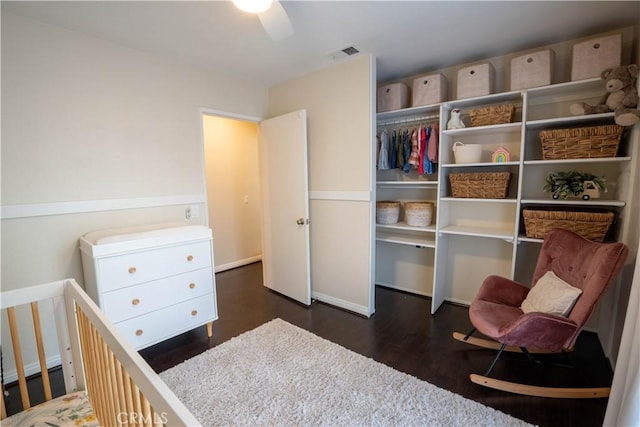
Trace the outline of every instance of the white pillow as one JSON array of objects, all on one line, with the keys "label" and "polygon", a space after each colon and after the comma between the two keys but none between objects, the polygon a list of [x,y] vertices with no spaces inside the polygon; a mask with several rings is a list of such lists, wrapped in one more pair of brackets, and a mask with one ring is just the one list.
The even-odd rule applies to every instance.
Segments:
[{"label": "white pillow", "polygon": [[521,309],[524,313],[535,312],[541,312],[556,315],[560,315],[565,317],[569,314],[582,290],[570,285],[555,275],[552,271],[547,271],[532,288],[525,299],[522,303]]}]

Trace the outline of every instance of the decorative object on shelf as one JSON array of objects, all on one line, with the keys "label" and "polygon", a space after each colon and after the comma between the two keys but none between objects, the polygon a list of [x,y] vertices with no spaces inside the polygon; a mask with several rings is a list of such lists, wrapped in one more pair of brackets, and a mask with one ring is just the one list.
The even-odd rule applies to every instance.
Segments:
[{"label": "decorative object on shelf", "polygon": [[447,78],[442,74],[438,73],[438,74],[427,75],[421,76],[413,80],[412,89],[412,107],[436,104],[445,101],[447,93]]},{"label": "decorative object on shelf", "polygon": [[617,153],[620,140],[624,127],[617,125],[601,125],[587,127],[546,130],[540,131],[539,135],[542,145],[542,154],[543,160],[553,160],[587,158],[604,158],[615,157]]},{"label": "decorative object on shelf", "polygon": [[530,238],[544,239],[548,232],[555,228],[564,228],[574,232],[588,239],[599,242],[603,241],[616,215],[612,212],[583,212],[561,211],[554,211],[538,209],[523,208],[523,214],[526,236]]},{"label": "decorative object on shelf", "polygon": [[408,86],[403,83],[393,83],[379,87],[377,93],[377,112],[383,112],[395,110],[409,107],[410,101],[410,90]]},{"label": "decorative object on shelf", "polygon": [[456,141],[453,145],[452,149],[454,153],[455,163],[459,164],[472,163],[479,163],[481,160],[482,152],[482,148],[483,148],[481,144],[472,144],[466,145],[460,141]]},{"label": "decorative object on shelf", "polygon": [[431,225],[433,213],[433,203],[421,201],[422,202],[406,202],[404,205],[404,211],[405,221],[409,226],[424,227]]},{"label": "decorative object on shelf", "polygon": [[469,98],[488,95],[493,93],[494,87],[494,79],[495,71],[492,63],[486,62],[465,67],[457,71],[457,99]]},{"label": "decorative object on shelf", "polygon": [[515,112],[515,106],[512,104],[504,104],[500,105],[497,105],[473,109],[470,114],[471,118],[471,126],[474,127],[479,126],[503,124],[510,123],[513,121]]},{"label": "decorative object on shelf", "polygon": [[637,109],[639,98],[636,86],[639,70],[636,64],[606,69],[601,73],[601,77],[605,82],[606,92],[601,99],[598,105],[593,106],[583,102],[575,103],[570,106],[571,113],[575,115],[585,115],[614,112],[615,123],[621,126],[632,126],[640,121],[640,110]]},{"label": "decorative object on shelf", "polygon": [[376,204],[376,222],[380,224],[387,225],[398,223],[399,219],[400,207],[400,202],[394,201],[377,201]]},{"label": "decorative object on shelf", "polygon": [[511,154],[505,147],[501,146],[499,148],[495,150],[492,154],[492,162],[497,163],[503,163],[511,161]]},{"label": "decorative object on shelf", "polygon": [[451,116],[447,124],[447,128],[448,130],[457,129],[461,129],[466,127],[460,116],[462,110],[455,108],[453,109],[452,109],[450,114]]},{"label": "decorative object on shelf", "polygon": [[481,198],[490,199],[488,198],[502,199],[507,197],[511,173],[509,172],[480,172],[478,173],[450,173],[449,178],[452,190],[452,196],[455,198]]},{"label": "decorative object on shelf", "polygon": [[606,191],[606,181],[604,177],[600,177],[589,173],[581,173],[572,169],[571,171],[562,171],[549,173],[546,179],[544,190],[551,193],[553,199],[566,199],[570,197],[581,197],[585,200],[592,198],[600,198],[600,191]]},{"label": "decorative object on shelf", "polygon": [[601,71],[607,68],[614,68],[621,65],[622,41],[622,33],[618,33],[610,35],[600,36],[574,44],[572,48],[572,58],[571,81],[573,81],[597,77]]},{"label": "decorative object on shelf", "polygon": [[512,91],[542,86],[551,85],[555,59],[555,52],[549,49],[527,54],[512,58],[510,62],[510,88]]}]

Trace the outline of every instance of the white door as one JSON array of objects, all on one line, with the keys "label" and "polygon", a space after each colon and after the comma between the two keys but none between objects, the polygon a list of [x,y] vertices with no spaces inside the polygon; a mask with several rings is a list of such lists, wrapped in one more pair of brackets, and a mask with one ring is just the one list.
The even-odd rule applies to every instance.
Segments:
[{"label": "white door", "polygon": [[260,122],[259,143],[261,185],[263,204],[263,280],[265,286],[307,305],[311,303],[310,296],[309,216],[307,165],[307,143],[306,110],[301,110]]}]

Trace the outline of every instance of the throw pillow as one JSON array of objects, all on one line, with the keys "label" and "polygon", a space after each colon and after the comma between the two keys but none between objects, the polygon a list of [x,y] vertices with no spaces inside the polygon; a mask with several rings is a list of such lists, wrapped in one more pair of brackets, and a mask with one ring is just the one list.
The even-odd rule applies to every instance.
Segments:
[{"label": "throw pillow", "polygon": [[572,286],[555,275],[553,271],[547,271],[532,288],[523,302],[520,308],[524,313],[535,312],[541,312],[555,315],[568,316],[582,290]]}]

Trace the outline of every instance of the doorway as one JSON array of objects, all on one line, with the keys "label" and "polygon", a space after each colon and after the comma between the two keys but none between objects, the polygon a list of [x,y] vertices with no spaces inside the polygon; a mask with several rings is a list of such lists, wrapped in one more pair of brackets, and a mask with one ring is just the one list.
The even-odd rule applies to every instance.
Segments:
[{"label": "doorway", "polygon": [[205,170],[207,192],[209,225],[213,231],[215,260],[215,271],[219,272],[262,260],[261,205],[258,145],[258,131],[259,127],[257,122],[213,115],[204,113],[202,117]]}]

